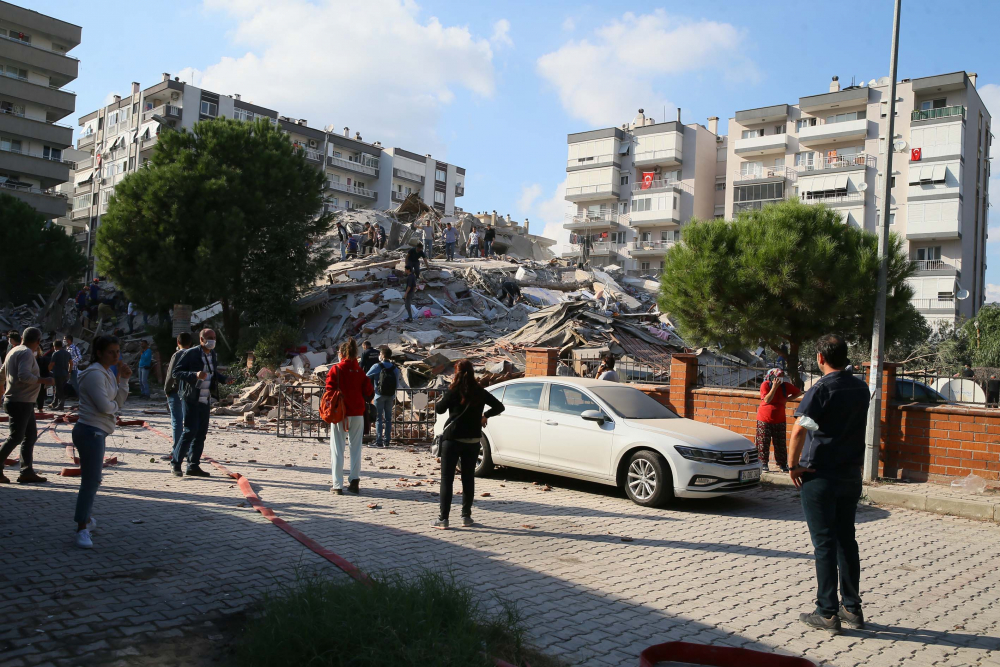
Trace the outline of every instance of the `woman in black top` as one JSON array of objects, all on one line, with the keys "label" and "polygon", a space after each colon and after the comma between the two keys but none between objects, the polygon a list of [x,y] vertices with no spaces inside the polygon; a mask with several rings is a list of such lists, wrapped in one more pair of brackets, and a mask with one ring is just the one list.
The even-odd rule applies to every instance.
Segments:
[{"label": "woman in black top", "polygon": [[[482,429],[487,423],[488,418],[498,415],[504,411],[504,405],[494,396],[478,385],[471,361],[463,360],[455,365],[455,376],[449,388],[436,406],[436,413],[441,414],[448,410],[449,418],[445,428],[446,437],[442,434],[441,453],[440,515],[438,521],[433,524],[435,528],[448,529],[456,464],[460,459],[463,490],[462,514],[464,527],[472,526],[471,510],[475,494],[474,476],[482,435]],[[488,405],[490,409],[484,414],[483,410]]]}]

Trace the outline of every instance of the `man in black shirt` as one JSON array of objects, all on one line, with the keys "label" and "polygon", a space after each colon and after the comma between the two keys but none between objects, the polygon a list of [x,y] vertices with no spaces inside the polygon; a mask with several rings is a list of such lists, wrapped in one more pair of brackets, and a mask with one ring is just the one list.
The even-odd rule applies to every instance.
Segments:
[{"label": "man in black shirt", "polygon": [[419,278],[420,268],[420,260],[423,259],[426,267],[428,262],[428,261],[424,251],[424,247],[422,243],[418,243],[415,247],[410,249],[407,254],[405,262],[405,267],[412,270],[415,278]]},{"label": "man in black shirt", "polygon": [[53,399],[50,405],[53,409],[60,409],[64,407],[65,399],[65,387],[69,380],[72,358],[69,352],[64,349],[62,340],[56,340],[54,343],[54,350],[51,356],[50,367],[55,383],[55,387]]},{"label": "man in black shirt", "polygon": [[484,242],[485,244],[484,249],[486,257],[491,257],[493,254],[493,246],[496,236],[496,232],[495,227],[489,225],[484,234]]},{"label": "man in black shirt", "polygon": [[[825,335],[817,343],[817,362],[824,374],[803,397],[797,410],[788,453],[789,473],[795,486],[799,488],[804,513],[814,547],[818,589],[816,610],[810,614],[801,614],[800,619],[804,624],[836,634],[840,633],[842,620],[853,628],[864,628],[860,592],[860,556],[855,534],[855,517],[862,490],[862,470],[865,452],[866,419],[870,397],[867,384],[843,369],[848,365],[848,348],[844,339],[836,335]],[[838,572],[842,604],[838,604]]]},{"label": "man in black shirt", "polygon": [[998,402],[1000,402],[1000,381],[995,374],[992,374],[987,382],[987,407],[998,407]]},{"label": "man in black shirt", "polygon": [[365,341],[362,346],[363,351],[360,360],[361,369],[366,373],[374,364],[379,362],[380,353],[378,350],[374,349],[370,341]]}]

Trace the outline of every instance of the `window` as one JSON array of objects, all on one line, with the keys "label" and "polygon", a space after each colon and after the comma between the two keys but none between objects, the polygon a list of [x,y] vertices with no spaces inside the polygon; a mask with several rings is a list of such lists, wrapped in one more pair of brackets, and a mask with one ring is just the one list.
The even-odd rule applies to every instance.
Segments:
[{"label": "window", "polygon": [[[576,389],[559,385],[551,385],[548,404],[548,411],[578,416],[588,410],[600,410],[599,406],[582,392]],[[518,385],[511,385],[512,388]]]},{"label": "window", "polygon": [[645,271],[646,271],[650,270],[650,262],[640,262],[640,270]]},{"label": "window", "polygon": [[774,134],[782,134],[786,133],[786,124],[779,124],[774,127]]},{"label": "window", "polygon": [[740,166],[740,171],[741,175],[745,176],[759,174],[763,173],[763,162],[759,161],[743,161]]},{"label": "window", "polygon": [[25,116],[25,109],[24,105],[17,104],[7,101],[0,101],[0,113],[4,113],[16,116],[23,117]]},{"label": "window", "polygon": [[895,213],[890,213],[889,216],[889,222],[890,226],[893,226],[895,222]]},{"label": "window", "polygon": [[857,112],[852,112],[844,113],[828,116],[826,119],[826,124],[831,124],[852,121],[866,118],[866,111],[859,111]]},{"label": "window", "polygon": [[43,158],[46,159],[56,161],[62,161],[61,149],[52,148],[48,146],[43,146]]},{"label": "window", "polygon": [[629,206],[628,202],[619,202],[618,206],[618,210],[619,214],[627,214],[629,210]]},{"label": "window", "polygon": [[502,402],[505,386],[501,386],[499,387],[495,387],[487,391],[491,394],[496,398]]},{"label": "window", "polygon": [[215,103],[203,100],[201,102],[200,110],[201,114],[210,116],[215,117],[217,116],[218,108],[217,104]]},{"label": "window", "polygon": [[896,184],[896,180],[895,176],[891,176],[890,179],[890,188],[894,188]]},{"label": "window", "polygon": [[445,193],[436,191],[434,193],[434,202],[438,204],[445,204]]},{"label": "window", "polygon": [[934,246],[932,247],[927,247],[917,248],[916,253],[916,259],[922,261],[941,260],[941,246]]},{"label": "window", "polygon": [[743,130],[741,136],[742,139],[756,138],[762,136],[762,130],[756,129],[754,130]]},{"label": "window", "polygon": [[880,137],[879,140],[879,153],[883,155],[886,151],[886,138],[884,137]]},{"label": "window", "polygon": [[19,31],[3,29],[0,29],[0,35],[7,37],[10,39],[30,44],[31,40],[31,36],[25,33]]},{"label": "window", "polygon": [[446,173],[444,170],[436,169],[435,172],[435,180],[443,182],[446,181]]},{"label": "window", "polygon": [[0,150],[17,153],[22,152],[22,142],[19,140],[12,139],[8,137],[0,137]]},{"label": "window", "polygon": [[6,74],[8,77],[15,78],[22,80],[28,80],[28,70],[16,67],[17,66],[7,65],[6,68]]},{"label": "window", "polygon": [[775,169],[778,173],[783,172],[785,165],[785,157],[776,158],[774,164]]},{"label": "window", "polygon": [[234,119],[242,121],[253,121],[255,118],[255,113],[249,110],[240,108],[234,108],[233,115]]},{"label": "window", "polygon": [[617,244],[625,244],[625,234],[624,230],[619,232],[612,232],[610,236],[610,242]]},{"label": "window", "polygon": [[649,243],[652,239],[652,235],[651,232],[642,232],[641,235],[641,242]]},{"label": "window", "polygon": [[744,186],[737,186],[734,191],[734,201],[738,202],[783,199],[783,183],[778,182]]},{"label": "window", "polygon": [[129,160],[128,168],[130,171],[135,169],[135,157],[130,157]]},{"label": "window", "polygon": [[87,208],[90,204],[91,195],[83,195],[77,197],[74,199],[73,210],[77,210]]},{"label": "window", "polygon": [[810,151],[806,152],[795,153],[794,162],[796,167],[804,167],[807,169],[813,168],[814,164],[814,152]]},{"label": "window", "polygon": [[806,127],[815,126],[817,118],[804,118],[796,121],[796,128],[797,132],[801,132],[802,129]]},{"label": "window", "polygon": [[674,195],[673,196],[673,211],[677,211],[679,207],[679,198],[676,194]]},{"label": "window", "polygon": [[529,383],[519,383],[508,385],[504,393],[503,403],[507,407],[517,407],[538,409],[539,407],[543,386],[541,382],[531,382]]},{"label": "window", "polygon": [[718,191],[725,191],[726,189],[726,183],[724,182],[717,182],[715,186],[715,190]]},{"label": "window", "polygon": [[620,185],[629,185],[630,175],[626,173],[627,174],[622,174],[620,177]]},{"label": "window", "polygon": [[947,102],[946,98],[938,98],[938,99],[923,101],[920,107],[921,110],[927,110],[938,109],[943,108],[947,106]]},{"label": "window", "polygon": [[723,162],[727,161],[727,148],[717,148],[717,162]]},{"label": "window", "polygon": [[633,213],[642,212],[651,210],[652,198],[648,198],[636,199],[632,200],[632,209]]}]

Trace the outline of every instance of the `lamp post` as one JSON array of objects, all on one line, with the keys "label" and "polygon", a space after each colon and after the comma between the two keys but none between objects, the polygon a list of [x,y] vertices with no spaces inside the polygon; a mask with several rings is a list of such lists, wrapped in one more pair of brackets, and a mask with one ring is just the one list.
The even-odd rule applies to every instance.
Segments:
[{"label": "lamp post", "polygon": [[871,349],[871,356],[869,372],[869,389],[871,393],[866,430],[866,449],[864,463],[864,479],[869,482],[877,478],[881,422],[883,372],[887,289],[889,225],[892,172],[895,109],[897,84],[897,70],[901,0],[895,0],[890,65],[889,101],[887,115],[886,163],[878,231],[878,251],[880,260]]}]

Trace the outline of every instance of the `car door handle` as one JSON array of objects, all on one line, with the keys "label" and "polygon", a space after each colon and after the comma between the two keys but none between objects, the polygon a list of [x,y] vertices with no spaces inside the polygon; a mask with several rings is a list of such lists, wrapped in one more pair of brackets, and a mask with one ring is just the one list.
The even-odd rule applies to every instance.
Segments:
[{"label": "car door handle", "polygon": [[545,420],[544,423],[546,425],[558,426],[559,424],[560,423],[548,420]]}]

